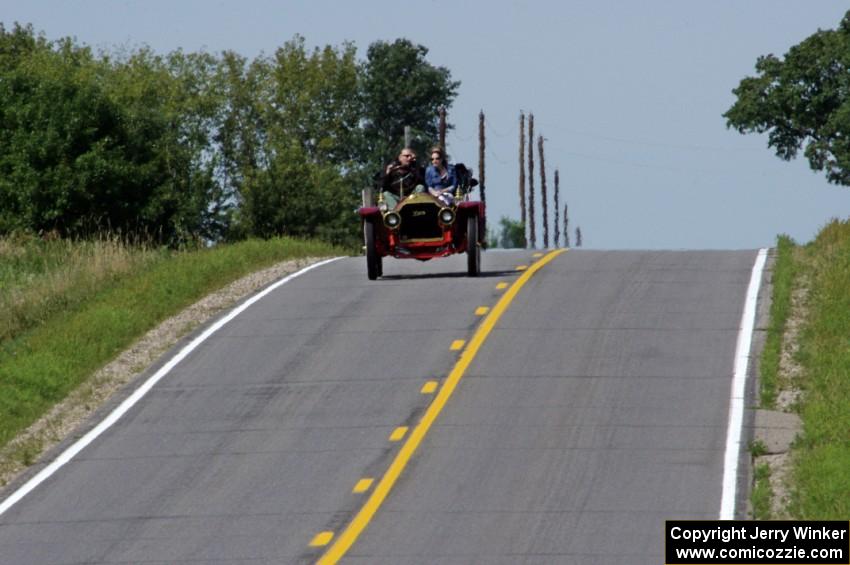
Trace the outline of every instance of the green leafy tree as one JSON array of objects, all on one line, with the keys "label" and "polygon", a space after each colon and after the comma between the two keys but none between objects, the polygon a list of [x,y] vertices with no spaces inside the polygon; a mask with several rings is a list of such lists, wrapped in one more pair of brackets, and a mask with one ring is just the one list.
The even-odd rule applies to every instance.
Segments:
[{"label": "green leafy tree", "polygon": [[15,230],[55,231],[63,235],[85,236],[105,230],[144,234],[174,244],[216,235],[221,208],[216,205],[224,200],[213,174],[215,160],[208,141],[216,104],[208,99],[204,70],[211,66],[203,57],[174,55],[168,61],[144,49],[114,61],[107,56],[95,57],[90,49],[67,39],[51,42],[35,37],[31,28],[16,27],[9,34],[0,28],[0,133],[0,233]]},{"label": "green leafy tree", "polygon": [[356,157],[362,108],[358,86],[358,71],[355,45],[346,42],[341,48],[326,47],[307,53],[303,36],[297,36],[277,50],[271,62],[272,96],[268,117],[270,131],[273,135],[298,140],[311,161],[349,167]]},{"label": "green leafy tree", "polygon": [[120,141],[120,153],[114,161],[124,166],[111,182],[112,189],[120,191],[120,197],[108,197],[103,200],[111,206],[105,214],[112,226],[143,232],[174,245],[202,239],[216,239],[224,230],[227,194],[215,174],[218,161],[212,142],[212,132],[216,129],[219,100],[215,80],[216,61],[211,56],[202,54],[184,54],[179,51],[163,57],[144,47],[111,64],[111,72],[104,84],[109,98],[121,115],[117,134]]},{"label": "green leafy tree", "polygon": [[344,245],[359,241],[357,218],[352,214],[368,176],[398,149],[404,125],[412,126],[424,144],[437,136],[439,107],[451,104],[459,83],[451,81],[449,70],[427,63],[427,49],[404,40],[371,45],[366,61],[358,61],[354,44],[308,50],[298,35],[271,55],[249,60],[230,51],[217,55],[177,51],[161,56],[148,48],[98,55],[71,39],[49,41],[26,26],[7,30],[0,24],[0,201],[0,234],[15,230],[56,231],[62,235],[83,236],[106,230],[145,235],[176,246],[192,241],[282,234],[321,238]]},{"label": "green leafy tree", "polygon": [[0,80],[0,157],[0,233],[18,229],[55,230],[66,233],[80,230],[82,222],[96,222],[99,214],[89,187],[109,174],[105,163],[110,161],[116,145],[106,132],[113,131],[118,121],[118,112],[110,103],[97,78],[105,69],[98,68],[88,50],[78,48],[67,40],[54,45],[33,36],[32,28],[16,27],[8,33],[0,27],[0,66],[2,73]]},{"label": "green leafy tree", "polygon": [[237,196],[239,207],[235,215],[230,237],[284,235],[319,237],[341,244],[353,244],[359,229],[350,212],[356,207],[360,183],[354,179],[361,172],[357,159],[361,133],[358,126],[362,114],[360,102],[356,51],[350,43],[339,49],[328,47],[308,52],[303,38],[297,36],[277,50],[273,57],[260,57],[248,65],[246,60],[232,53],[225,53],[219,71],[226,99],[218,138],[222,149],[225,176]]},{"label": "green leafy tree", "polygon": [[8,31],[0,21],[0,72],[6,72],[16,69],[22,61],[36,52],[44,52],[50,50],[50,44],[43,35],[36,35],[32,25],[23,26],[17,23]]},{"label": "green leafy tree", "polygon": [[297,143],[276,147],[268,167],[255,169],[248,174],[241,188],[241,203],[238,227],[247,234],[260,237],[270,237],[282,234],[297,237],[314,237],[344,245],[353,243],[357,226],[352,213],[354,206],[346,197],[351,191],[350,183],[334,168],[312,162]]},{"label": "green leafy tree", "polygon": [[261,58],[249,63],[247,59],[231,51],[225,51],[219,61],[217,81],[220,94],[223,99],[220,109],[219,126],[214,138],[220,151],[222,181],[234,194],[238,200],[241,196],[242,188],[249,178],[256,178],[256,172],[267,165],[266,144],[268,138],[267,109],[272,97],[269,61]]},{"label": "green leafy tree", "polygon": [[525,248],[527,244],[525,237],[525,225],[520,221],[514,220],[505,216],[501,216],[499,223],[499,229],[491,239],[496,246],[503,248]]},{"label": "green leafy tree", "polygon": [[410,126],[418,145],[417,149],[422,153],[439,139],[439,114],[441,106],[449,109],[457,93],[461,82],[452,80],[450,70],[432,65],[425,59],[429,49],[405,39],[398,39],[391,43],[380,41],[370,44],[367,53],[367,59],[362,67],[360,88],[363,102],[363,127],[364,133],[363,148],[360,155],[363,163],[376,170],[384,163],[396,156],[403,143],[405,126]]},{"label": "green leafy tree", "polygon": [[172,117],[169,130],[176,139],[174,146],[181,157],[178,161],[181,165],[170,173],[178,182],[176,186],[180,203],[179,217],[185,222],[185,231],[213,240],[220,239],[228,228],[233,192],[222,180],[223,159],[220,150],[215,141],[215,135],[220,129],[223,100],[223,94],[218,74],[218,59],[207,53],[185,53],[176,50],[167,57],[167,66],[173,82],[173,93],[169,104]]},{"label": "green leafy tree", "polygon": [[783,59],[770,55],[759,57],[756,63],[757,76],[744,78],[733,92],[738,99],[724,115],[728,126],[742,133],[768,133],[768,146],[775,150],[777,157],[790,161],[802,149],[813,170],[824,171],[829,182],[846,186],[850,184],[850,12],[846,13],[837,30],[820,30],[789,50]]}]

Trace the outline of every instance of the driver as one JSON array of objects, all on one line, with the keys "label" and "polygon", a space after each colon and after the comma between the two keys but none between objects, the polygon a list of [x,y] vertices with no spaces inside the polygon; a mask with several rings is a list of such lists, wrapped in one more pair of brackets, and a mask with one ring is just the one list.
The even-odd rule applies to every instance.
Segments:
[{"label": "driver", "polygon": [[384,199],[389,209],[394,209],[400,199],[414,192],[424,192],[425,177],[423,168],[417,164],[415,150],[405,146],[400,152],[397,159],[388,164],[383,173],[380,184]]}]

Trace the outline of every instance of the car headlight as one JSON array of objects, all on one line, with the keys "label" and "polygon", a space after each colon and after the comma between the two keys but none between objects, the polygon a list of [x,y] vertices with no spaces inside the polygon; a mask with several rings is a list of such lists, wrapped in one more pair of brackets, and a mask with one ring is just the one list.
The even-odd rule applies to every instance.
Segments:
[{"label": "car headlight", "polygon": [[455,219],[455,215],[454,211],[450,208],[442,208],[439,213],[439,218],[441,223],[445,225],[449,225],[453,223]]},{"label": "car headlight", "polygon": [[401,217],[398,213],[394,211],[390,211],[383,216],[383,220],[386,227],[390,229],[395,229],[399,227],[401,223]]}]

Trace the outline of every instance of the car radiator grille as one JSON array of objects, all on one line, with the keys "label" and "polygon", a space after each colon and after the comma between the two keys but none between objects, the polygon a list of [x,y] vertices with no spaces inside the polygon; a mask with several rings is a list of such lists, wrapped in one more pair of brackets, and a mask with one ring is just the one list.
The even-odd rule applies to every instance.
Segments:
[{"label": "car radiator grille", "polygon": [[439,207],[431,203],[412,203],[402,207],[400,211],[402,221],[401,223],[400,234],[402,240],[436,239],[442,238],[442,231],[438,219]]}]

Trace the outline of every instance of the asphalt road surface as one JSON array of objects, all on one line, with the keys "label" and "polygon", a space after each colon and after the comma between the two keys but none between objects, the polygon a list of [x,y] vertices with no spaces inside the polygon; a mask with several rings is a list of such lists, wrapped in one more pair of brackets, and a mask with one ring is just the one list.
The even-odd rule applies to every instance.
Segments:
[{"label": "asphalt road surface", "polygon": [[[312,563],[328,553],[372,496],[455,368],[462,351],[488,314],[521,274],[516,268],[537,261],[530,251],[484,252],[482,277],[467,278],[463,256],[425,263],[385,259],[383,280],[368,282],[363,258],[344,259],[318,268],[283,285],[222,327],[168,374],[120,420],[60,470],[0,516],[0,560],[3,564],[156,563]],[[571,250],[551,260],[530,277],[492,328],[385,498],[366,514],[366,526],[342,556],[342,564],[662,564],[664,519],[716,519],[719,513],[730,389],[738,328],[756,251],[618,252]]]}]

